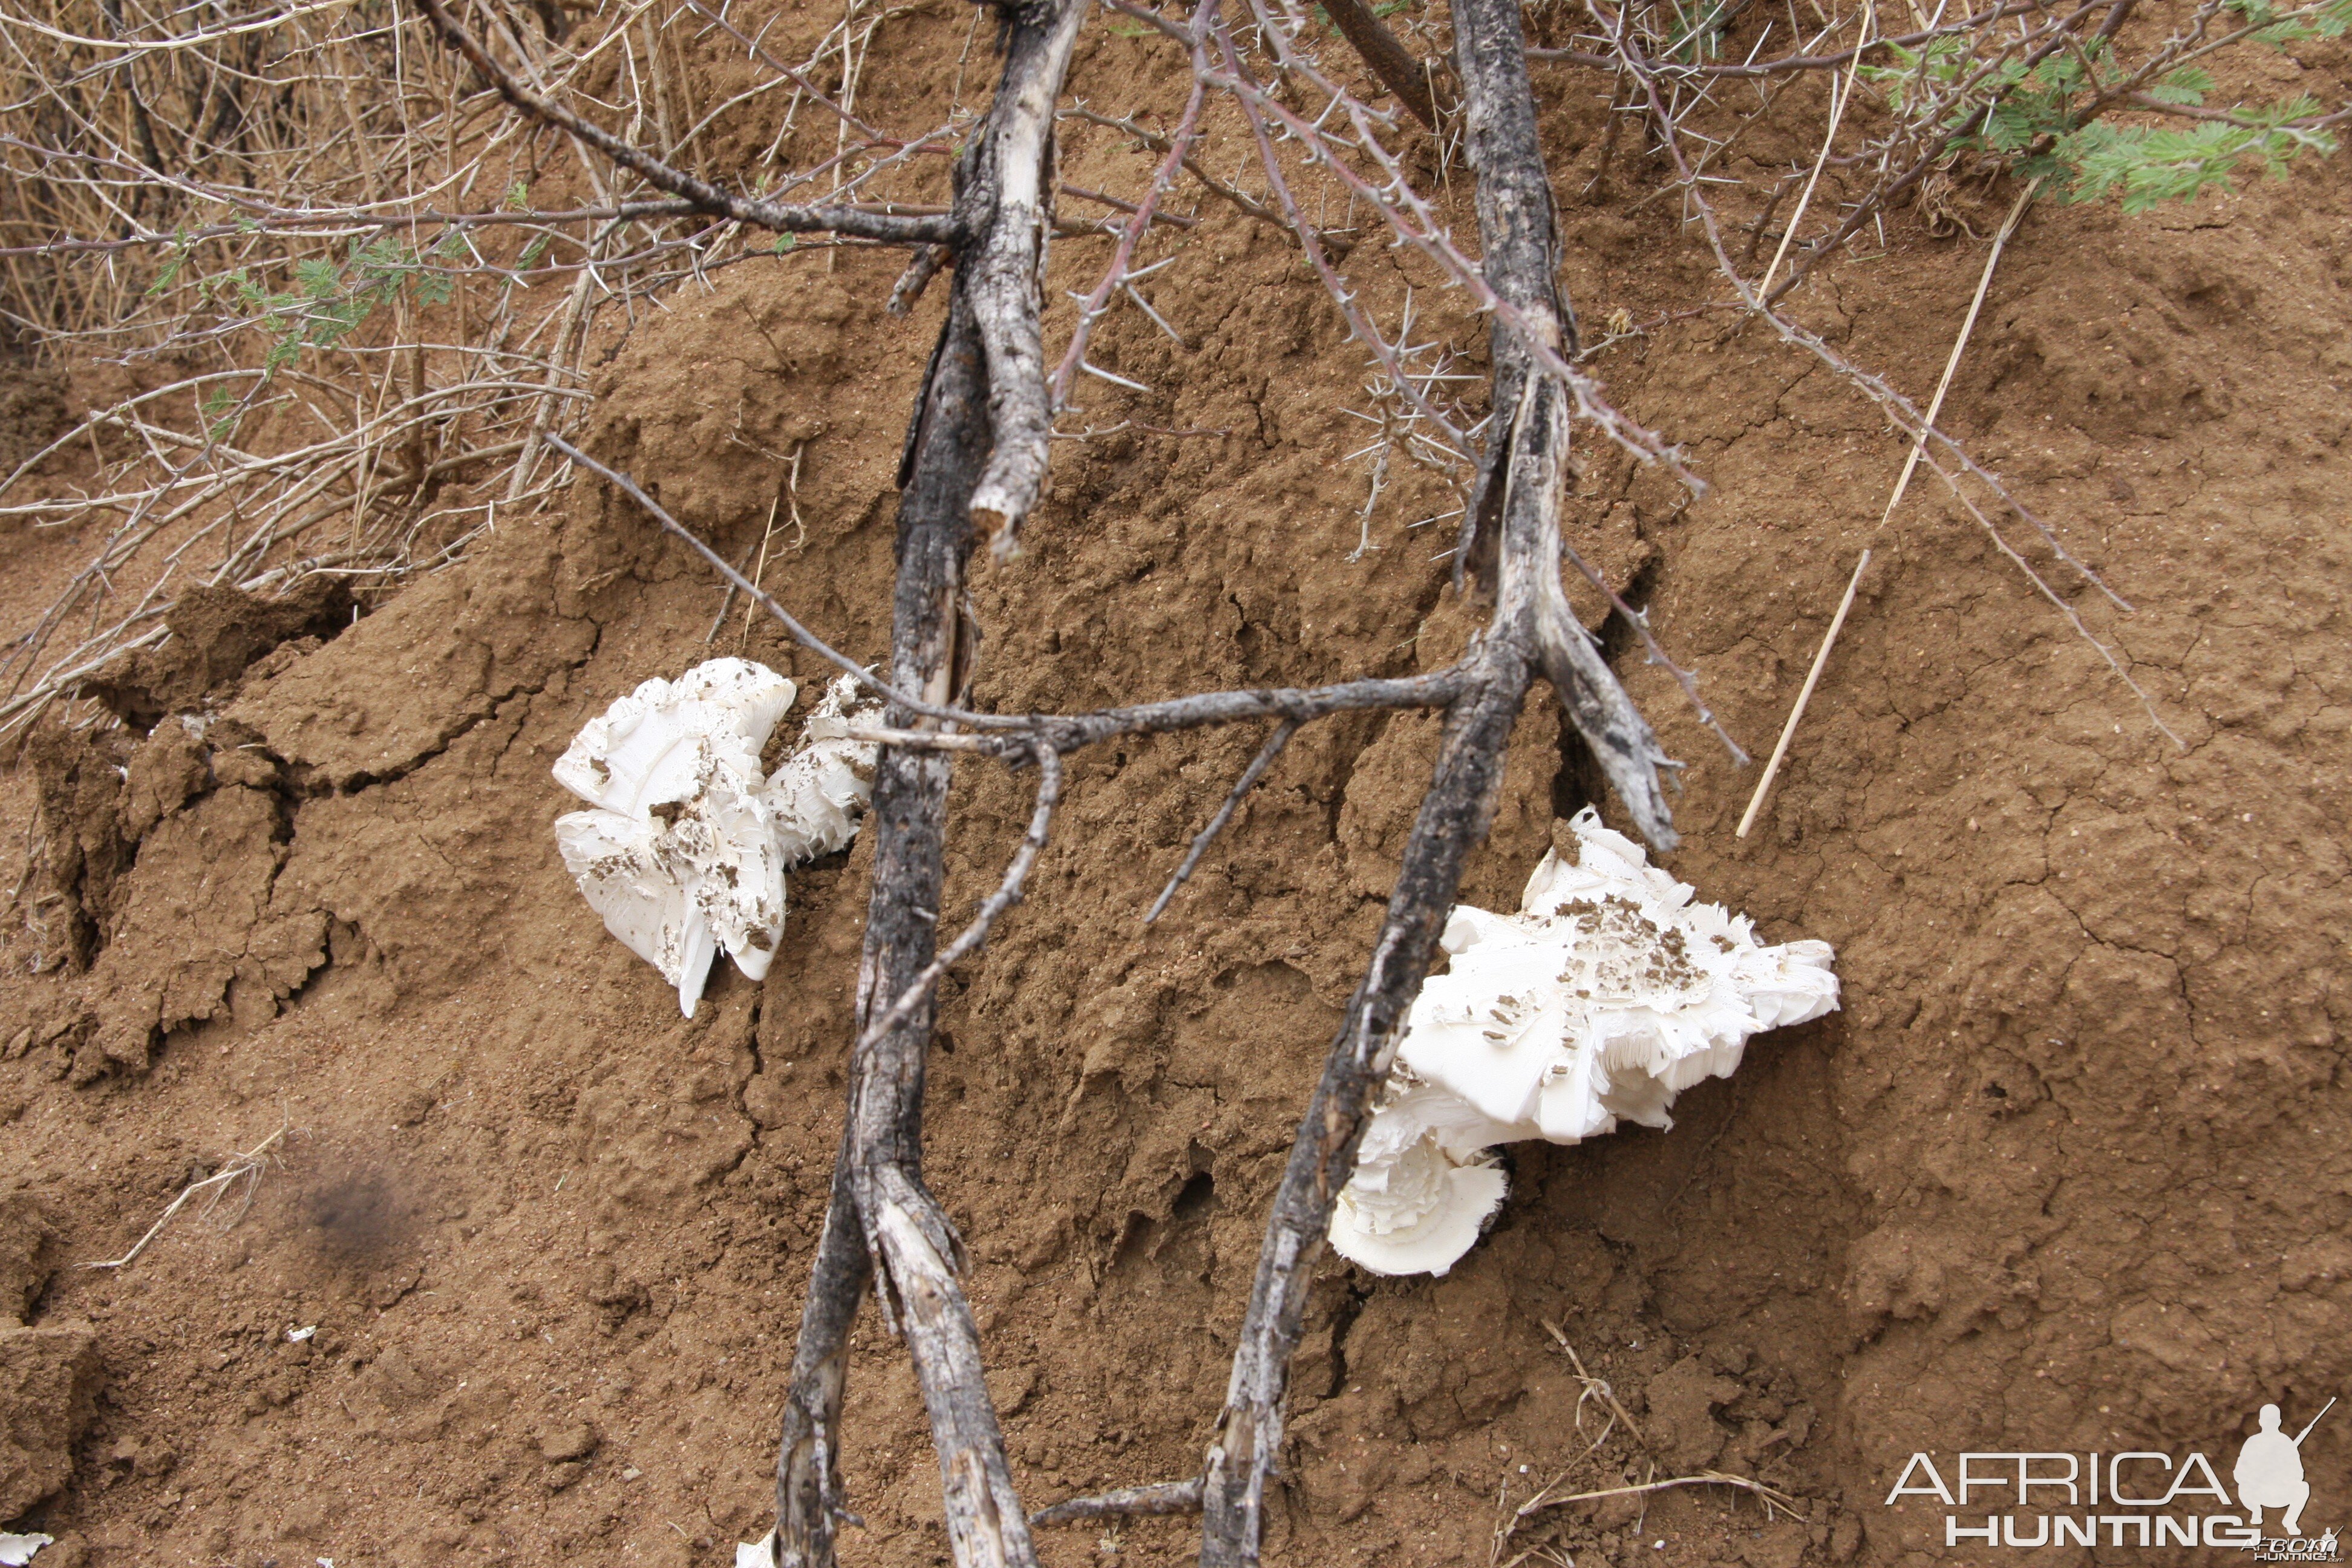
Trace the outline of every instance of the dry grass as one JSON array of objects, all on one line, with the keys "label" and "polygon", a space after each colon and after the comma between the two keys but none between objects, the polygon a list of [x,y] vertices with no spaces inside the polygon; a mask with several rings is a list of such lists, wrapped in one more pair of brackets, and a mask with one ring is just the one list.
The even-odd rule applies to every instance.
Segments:
[{"label": "dry grass", "polygon": [[[1659,1479],[1646,1433],[1618,1398],[1610,1383],[1591,1372],[1559,1324],[1545,1320],[1543,1326],[1568,1359],[1580,1389],[1572,1417],[1577,1432],[1584,1433],[1588,1405],[1595,1407],[1606,1417],[1580,1457],[1520,1503],[1510,1503],[1507,1480],[1496,1499],[1496,1516],[1490,1541],[1489,1568],[1515,1568],[1527,1563],[1570,1563],[1569,1552],[1553,1542],[1539,1542],[1511,1552],[1519,1532],[1552,1509],[1622,1497],[1648,1498],[1660,1492],[1698,1487],[1721,1487],[1753,1495],[1762,1502],[1768,1520],[1777,1513],[1798,1519],[1805,1517],[1796,1497],[1754,1478],[1712,1469]],[[1613,1484],[1573,1491],[1562,1490],[1570,1477],[1590,1464],[1600,1476],[1615,1478],[1616,1471],[1598,1465],[1595,1458],[1605,1443],[1620,1433],[1636,1448],[1653,1479],[1638,1483]]]},{"label": "dry grass", "polygon": [[275,1150],[290,1130],[283,1121],[278,1128],[249,1150],[230,1156],[213,1173],[189,1183],[132,1247],[118,1258],[85,1263],[81,1267],[93,1269],[119,1269],[129,1266],[156,1240],[183,1209],[200,1197],[203,1201],[197,1216],[224,1231],[234,1226],[247,1214],[265,1172],[278,1162]]},{"label": "dry grass", "polygon": [[[588,402],[581,356],[602,319],[637,320],[648,302],[769,248],[664,201],[567,140],[543,136],[467,79],[408,10],[374,0],[248,0],[180,8],[149,0],[47,0],[0,16],[0,314],[19,348],[73,370],[94,396],[89,413],[0,482],[0,525],[84,531],[89,557],[34,627],[0,651],[0,739],[20,732],[124,652],[165,640],[170,605],[190,585],[225,585],[271,597],[318,574],[346,577],[362,603],[453,562],[488,531],[543,506],[568,475],[543,439],[579,427]],[[556,7],[480,6],[477,20],[535,82],[667,159],[698,167],[717,121],[755,111],[776,129],[759,178],[769,184],[809,101],[841,119],[819,170],[787,180],[852,196],[945,137],[895,138],[863,124],[816,84],[828,59],[853,90],[876,28],[898,12],[855,5],[799,68],[769,60],[753,87],[722,99],[698,90],[683,38],[740,39],[721,11],[684,0],[634,0],[575,23]]]}]

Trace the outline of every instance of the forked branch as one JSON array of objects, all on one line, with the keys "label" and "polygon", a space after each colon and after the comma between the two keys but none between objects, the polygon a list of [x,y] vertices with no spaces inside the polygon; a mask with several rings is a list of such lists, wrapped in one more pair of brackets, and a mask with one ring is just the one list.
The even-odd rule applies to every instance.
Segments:
[{"label": "forked branch", "polygon": [[1391,1064],[1402,1020],[1432,964],[1468,857],[1490,826],[1511,732],[1537,668],[1558,683],[1569,717],[1602,762],[1642,829],[1663,847],[1675,842],[1656,770],[1666,763],[1641,717],[1566,610],[1560,583],[1559,503],[1565,479],[1572,398],[1550,366],[1573,342],[1573,319],[1557,291],[1553,207],[1539,150],[1517,0],[1457,0],[1454,16],[1471,163],[1476,173],[1486,284],[1511,309],[1495,312],[1496,418],[1489,423],[1481,490],[1498,523],[1494,611],[1485,636],[1461,667],[1471,683],[1449,713],[1435,770],[1407,843],[1381,931],[1297,1136],[1272,1209],[1223,1410],[1203,1466],[1202,1568],[1255,1568],[1264,1534],[1265,1488],[1279,1457],[1288,1367],[1301,1335],[1313,1267],[1325,1247],[1333,1205],[1352,1173],[1360,1135]]}]

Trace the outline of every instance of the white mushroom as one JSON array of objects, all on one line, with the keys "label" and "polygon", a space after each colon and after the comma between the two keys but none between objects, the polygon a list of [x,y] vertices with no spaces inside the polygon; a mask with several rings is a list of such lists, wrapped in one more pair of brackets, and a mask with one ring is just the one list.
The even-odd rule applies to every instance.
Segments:
[{"label": "white mushroom", "polygon": [[763,977],[783,925],[785,855],[761,793],[761,748],[796,695],[793,683],[754,663],[727,658],[699,665],[675,682],[649,679],[585,726],[553,770],[557,780],[596,808],[561,816],[555,829],[565,864],[611,932],[677,986],[682,1012],[692,1016],[718,950],[724,948],[751,979]]},{"label": "white mushroom", "polygon": [[1484,1152],[1495,1143],[1535,1138],[1568,1144],[1613,1131],[1621,1118],[1664,1130],[1674,1096],[1707,1077],[1730,1075],[1752,1034],[1815,1018],[1837,1007],[1838,987],[1826,942],[1758,943],[1750,921],[1694,900],[1694,889],[1648,864],[1640,845],[1602,826],[1589,807],[1570,824],[1580,844],[1574,866],[1549,853],[1530,878],[1517,915],[1457,906],[1440,942],[1452,959],[1448,973],[1428,978],[1411,1009],[1391,1076],[1360,1146],[1357,1171],[1336,1205],[1330,1234],[1336,1250],[1376,1273],[1444,1272],[1466,1251],[1502,1198],[1503,1178]]},{"label": "white mushroom", "polygon": [[1507,1183],[1489,1147],[1517,1134],[1481,1115],[1465,1100],[1416,1077],[1401,1065],[1392,1070],[1381,1104],[1359,1147],[1357,1170],[1338,1200],[1329,1231],[1333,1245],[1342,1255],[1378,1274],[1425,1273],[1443,1274],[1471,1247],[1504,1198]]},{"label": "white mushroom", "polygon": [[780,765],[765,787],[765,799],[790,864],[815,858],[843,848],[856,833],[856,820],[871,803],[871,775],[878,748],[874,743],[850,740],[845,732],[852,722],[879,719],[882,710],[878,702],[853,707],[861,689],[856,678],[845,674],[832,682],[805,723],[802,746]]},{"label": "white mushroom", "polygon": [[796,698],[794,683],[753,662],[723,658],[698,666],[675,681],[649,679],[585,726],[553,770],[557,780],[595,808],[559,817],[555,830],[565,864],[611,932],[677,986],[682,1011],[691,1018],[719,951],[728,951],[749,979],[764,977],[784,922],[786,869],[845,846],[869,800],[877,746],[847,738],[849,723],[879,714],[878,705],[851,711],[858,683],[848,675],[834,681],[806,723],[801,747],[763,781],[759,760],[772,731]]},{"label": "white mushroom", "polygon": [[55,1538],[45,1533],[0,1533],[0,1564],[11,1568],[19,1568],[31,1563],[34,1556],[43,1548],[53,1543]]}]

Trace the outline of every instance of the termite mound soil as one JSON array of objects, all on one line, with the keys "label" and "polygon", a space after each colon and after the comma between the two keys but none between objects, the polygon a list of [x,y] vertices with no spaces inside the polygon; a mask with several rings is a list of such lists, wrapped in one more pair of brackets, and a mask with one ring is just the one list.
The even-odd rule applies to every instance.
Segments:
[{"label": "termite mound soil", "polygon": [[[1943,1509],[1881,1502],[1913,1450],[2234,1450],[2265,1400],[2299,1425],[2352,1375],[2352,1114],[2345,1100],[2348,538],[2352,182],[2333,163],[2157,216],[2037,206],[1998,274],[1946,419],[2135,611],[2126,616],[2037,546],[2028,558],[2146,690],[2145,705],[1959,507],[1929,484],[1877,531],[1901,447],[1831,372],[1718,315],[1660,325],[1595,361],[1633,415],[1687,443],[1707,496],[1591,452],[1572,505],[1578,547],[1633,595],[1748,750],[1768,752],[1862,547],[1875,551],[1853,616],[1756,834],[1733,836],[1751,786],[1658,669],[1609,632],[1622,671],[1685,770],[1674,871],[1781,939],[1835,944],[1846,1010],[1754,1044],[1738,1076],[1685,1096],[1674,1131],[1511,1151],[1512,1194],[1492,1235],[1444,1279],[1380,1279],[1327,1262],[1298,1364],[1270,1563],[1486,1565],[1541,1545],[1583,1563],[1920,1564],[1942,1559]],[[763,986],[722,969],[691,1023],[656,973],[606,937],[560,868],[551,763],[583,721],[644,679],[738,650],[808,681],[825,672],[742,607],[622,500],[590,482],[354,622],[215,614],[97,740],[42,739],[4,783],[11,822],[37,821],[0,988],[0,1372],[44,1395],[0,1394],[0,1496],[70,1564],[718,1563],[766,1525],[776,1415],[836,1135],[869,847],[793,877],[785,942]],[[1332,720],[1304,731],[1156,926],[1139,919],[1261,737],[1212,731],[1085,753],[1026,904],[948,988],[929,1086],[927,1176],[957,1221],[1016,1474],[1030,1502],[1192,1472],[1206,1442],[1291,1127],[1364,957],[1436,740],[1433,720]],[[1360,552],[1365,368],[1296,254],[1249,218],[1206,202],[1149,296],[1186,345],[1129,310],[1104,322],[1093,362],[1154,392],[1091,384],[1022,557],[976,573],[980,704],[1062,710],[1214,688],[1441,668],[1478,622],[1447,584],[1448,489],[1399,464]],[[810,247],[723,271],[611,344],[585,443],[740,558],[825,637],[866,659],[884,650],[898,440],[942,300],[888,318],[889,258]],[[936,1471],[910,1368],[869,1309],[848,1384],[846,1563],[944,1563]],[[1601,128],[1591,80],[1547,77],[1572,292],[1589,322],[1685,304],[1705,265],[1665,205],[1580,204]],[[1901,218],[1884,254],[1800,294],[1800,311],[1913,395],[1931,390],[1985,254]],[[1506,909],[1591,775],[1539,695],[1518,727],[1502,811],[1464,896]],[[1026,781],[976,763],[959,774],[948,922],[992,887],[1027,814]],[[1185,1561],[1189,1522],[1045,1531],[1053,1564]],[[2315,1525],[2352,1521],[2352,1422],[2330,1416],[2304,1447]],[[1081,45],[1076,88],[1173,91],[1157,52],[1108,32]],[[1508,1521],[1539,1488],[1593,1492],[1711,1469],[1760,1479],[1790,1510],[1721,1488],[1610,1497]],[[108,1271],[179,1192],[285,1128],[260,1167]],[[908,79],[953,66],[967,20],[927,12],[890,23]],[[1134,190],[1145,156],[1073,131],[1066,179]],[[1423,295],[1423,331],[1484,353],[1451,297]],[[1050,294],[1091,280],[1105,242],[1064,241]],[[1363,247],[1366,300],[1393,321],[1404,279]],[[56,576],[73,558],[17,534],[11,557]]]}]

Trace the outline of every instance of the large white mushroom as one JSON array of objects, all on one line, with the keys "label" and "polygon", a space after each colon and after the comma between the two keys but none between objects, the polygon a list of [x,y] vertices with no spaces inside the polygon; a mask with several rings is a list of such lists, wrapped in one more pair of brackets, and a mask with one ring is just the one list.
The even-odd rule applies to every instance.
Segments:
[{"label": "large white mushroom", "polygon": [[1504,1179],[1488,1151],[1500,1142],[1533,1139],[1570,1144],[1613,1131],[1621,1118],[1664,1130],[1675,1095],[1709,1076],[1729,1076],[1752,1034],[1819,1017],[1838,1005],[1831,947],[1818,941],[1761,945],[1746,918],[1694,900],[1694,889],[1648,864],[1640,845],[1602,826],[1590,808],[1570,822],[1580,850],[1575,865],[1549,853],[1531,877],[1517,915],[1457,906],[1441,939],[1451,968],[1426,980],[1410,1012],[1391,1078],[1360,1148],[1357,1171],[1336,1205],[1329,1236],[1339,1253],[1377,1273],[1444,1273],[1469,1248],[1504,1196]]},{"label": "large white mushroom", "polygon": [[797,696],[793,682],[754,662],[725,658],[699,665],[675,681],[649,679],[584,727],[552,771],[557,780],[593,807],[559,817],[555,830],[564,863],[612,933],[677,986],[681,1010],[691,1018],[719,951],[727,951],[748,978],[763,978],[782,931],[785,910],[784,872],[793,865],[838,847],[853,836],[867,789],[857,770],[870,767],[874,750],[841,734],[854,682],[837,682],[813,721],[811,743],[764,781],[759,758],[771,732]]}]

